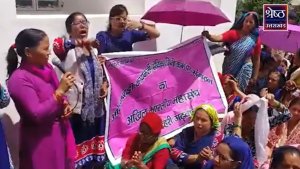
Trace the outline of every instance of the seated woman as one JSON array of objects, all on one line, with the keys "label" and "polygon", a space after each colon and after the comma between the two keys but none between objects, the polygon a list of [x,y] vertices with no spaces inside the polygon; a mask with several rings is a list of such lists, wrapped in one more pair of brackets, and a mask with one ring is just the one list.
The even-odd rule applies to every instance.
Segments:
[{"label": "seated woman", "polygon": [[133,51],[132,45],[137,42],[142,41],[149,39],[153,39],[159,37],[160,34],[154,25],[147,24],[141,21],[136,21],[128,19],[128,12],[127,8],[123,5],[119,4],[111,8],[109,15],[109,23],[107,31],[101,31],[97,33],[96,38],[100,45],[98,49],[98,54],[105,53],[115,52],[128,51]]},{"label": "seated woman", "polygon": [[123,150],[121,164],[117,166],[112,167],[110,164],[108,168],[119,168],[134,169],[132,168],[139,169],[165,169],[167,165],[169,158],[170,158],[169,151],[170,146],[165,139],[159,136],[161,131],[163,127],[162,123],[162,119],[156,113],[150,112],[145,115],[140,124],[139,132],[132,135],[127,141],[125,149]]},{"label": "seated woman", "polygon": [[273,71],[268,75],[267,80],[267,82],[261,86],[259,86],[260,91],[261,92],[256,94],[260,94],[261,97],[265,97],[267,93],[270,93],[274,95],[276,100],[280,100],[282,96],[282,90],[286,82],[286,80],[285,75],[278,71]]},{"label": "seated woman", "polygon": [[227,98],[228,106],[228,111],[232,111],[235,103],[236,103],[242,100],[246,95],[239,89],[236,79],[231,75],[226,75],[228,74],[223,75],[219,73],[220,74],[218,74],[226,97]]},{"label": "seated woman", "polygon": [[300,150],[294,147],[288,146],[282,146],[284,147],[280,147],[273,152],[271,165],[270,168],[271,169],[291,169],[289,168],[295,169],[299,169],[300,167]]},{"label": "seated woman", "polygon": [[274,148],[286,145],[292,145],[296,146],[300,148],[300,98],[296,98],[291,101],[291,102],[289,106],[289,109],[292,115],[291,119],[284,123],[280,126],[275,127],[270,133],[268,146],[271,150],[271,152]]},{"label": "seated woman", "polygon": [[267,86],[268,78],[269,74],[273,71],[275,71],[279,64],[276,61],[273,57],[269,56],[260,61],[261,63],[260,67],[257,81],[255,85],[253,86],[249,86],[247,89],[246,93],[252,93],[259,94],[261,89]]},{"label": "seated woman", "polygon": [[300,98],[296,98],[291,101],[291,102],[289,106],[289,109],[292,115],[291,119],[281,125],[278,126],[273,128],[269,134],[269,139],[266,150],[268,157],[267,161],[264,163],[265,169],[269,166],[272,153],[273,149],[286,145],[291,145],[300,148],[300,113],[299,115],[300,109]]},{"label": "seated woman", "polygon": [[[268,134],[270,129],[279,125],[285,122],[289,119],[291,115],[288,109],[281,104],[275,100],[274,95],[269,94],[267,97],[268,103],[263,99],[253,94],[246,96],[241,103],[236,104],[233,112],[229,112],[224,118],[222,122],[222,127],[225,135],[237,135],[244,139],[244,140],[250,147],[255,161],[255,165],[259,166],[263,164],[267,158],[265,151],[265,146],[268,140]],[[269,117],[267,110],[267,103],[273,108],[277,110],[277,114],[273,116]]]},{"label": "seated woman", "polygon": [[214,159],[209,161],[204,167],[203,169],[254,169],[254,165],[253,163],[251,151],[248,145],[241,138],[233,136],[229,136],[225,138],[222,141],[216,148],[214,156]]},{"label": "seated woman", "polygon": [[205,160],[209,160],[212,154],[211,148],[215,148],[222,139],[218,132],[219,122],[218,115],[216,109],[209,105],[203,103],[203,105],[196,107],[192,116],[192,121],[193,119],[194,126],[185,129],[175,138],[176,140],[175,144],[171,151],[171,156],[174,162],[186,169],[198,169],[202,167]]}]

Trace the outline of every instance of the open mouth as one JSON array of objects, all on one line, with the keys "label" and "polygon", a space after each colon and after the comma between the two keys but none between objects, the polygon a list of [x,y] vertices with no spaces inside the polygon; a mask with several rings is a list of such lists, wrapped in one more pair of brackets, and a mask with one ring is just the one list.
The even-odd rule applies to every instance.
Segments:
[{"label": "open mouth", "polygon": [[87,34],[87,30],[82,30],[79,32],[81,36],[86,36]]}]

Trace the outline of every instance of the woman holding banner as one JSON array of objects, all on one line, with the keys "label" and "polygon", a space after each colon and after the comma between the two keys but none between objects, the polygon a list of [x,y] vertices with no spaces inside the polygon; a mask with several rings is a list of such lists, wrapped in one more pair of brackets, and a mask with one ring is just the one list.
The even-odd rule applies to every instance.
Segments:
[{"label": "woman holding banner", "polygon": [[98,52],[99,54],[104,53],[116,52],[127,51],[133,51],[132,45],[137,42],[142,41],[149,39],[153,39],[159,37],[160,34],[153,24],[151,25],[141,21],[136,21],[128,19],[128,9],[123,5],[119,4],[112,7],[109,14],[109,23],[107,31],[101,31],[97,33],[96,38],[99,43]]},{"label": "woman holding banner", "polygon": [[210,160],[212,156],[212,148],[215,148],[222,139],[222,135],[218,131],[219,121],[216,109],[209,105],[205,104],[198,107],[196,107],[192,116],[192,120],[195,126],[184,129],[178,136],[174,137],[176,141],[174,146],[171,151],[171,156],[173,160],[178,165],[183,167],[187,169],[197,169],[201,168],[206,160]]},{"label": "woman holding banner", "polygon": [[56,38],[53,45],[53,49],[56,55],[60,58],[62,66],[65,70],[73,73],[76,79],[75,84],[77,85],[78,91],[73,89],[66,94],[70,103],[74,107],[72,116],[70,119],[75,137],[77,154],[76,159],[76,168],[104,165],[106,161],[106,156],[104,148],[105,119],[104,100],[107,94],[107,90],[108,84],[104,76],[104,73],[102,67],[97,59],[96,51],[97,42],[87,39],[88,34],[89,22],[85,16],[85,15],[79,12],[73,12],[66,20],[65,25],[71,39]]},{"label": "woman holding banner", "polygon": [[204,36],[209,40],[213,42],[224,42],[229,49],[229,51],[225,53],[225,58],[223,64],[223,74],[230,74],[234,76],[238,81],[242,91],[243,91],[247,88],[249,81],[251,85],[255,85],[258,75],[260,63],[261,41],[259,37],[258,28],[259,24],[258,21],[258,17],[257,13],[253,12],[249,12],[244,14],[243,14],[230,30],[220,35],[212,35],[207,31],[203,31],[202,34]]},{"label": "woman holding banner", "polygon": [[116,166],[109,164],[107,166],[108,169],[118,169],[122,168],[129,169],[165,169],[167,165],[169,158],[170,158],[169,151],[170,146],[165,139],[159,136],[161,131],[163,127],[162,123],[162,119],[156,113],[150,112],[145,115],[140,124],[139,132],[132,135],[128,138],[124,151],[123,149],[121,164]]}]

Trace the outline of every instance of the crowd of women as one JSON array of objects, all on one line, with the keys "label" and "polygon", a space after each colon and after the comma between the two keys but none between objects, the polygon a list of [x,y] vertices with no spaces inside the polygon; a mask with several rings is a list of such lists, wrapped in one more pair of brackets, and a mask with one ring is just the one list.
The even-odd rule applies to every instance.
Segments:
[{"label": "crowd of women", "polygon": [[[177,135],[167,140],[159,136],[163,128],[161,119],[156,113],[150,112],[143,117],[137,132],[130,136],[123,150],[121,164],[113,166],[105,156],[104,141],[105,121],[106,115],[104,103],[109,85],[103,66],[105,58],[101,57],[101,53],[125,51],[131,51],[133,43],[159,37],[159,33],[154,25],[129,19],[126,7],[122,5],[116,5],[111,10],[109,16],[109,24],[106,31],[102,31],[95,35],[95,40],[88,40],[89,22],[83,13],[77,12],[70,14],[65,22],[66,31],[70,35],[66,38],[55,38],[53,45],[53,49],[65,71],[59,80],[57,75],[52,66],[48,63],[50,42],[46,33],[37,29],[24,29],[17,36],[14,44],[9,49],[7,57],[8,86],[8,92],[0,84],[0,108],[6,107],[11,97],[20,116],[20,149],[19,156],[21,169],[80,169],[99,168],[156,169],[175,168],[198,169],[247,169],[262,168],[279,169],[300,169],[300,97],[298,88],[300,87],[300,50],[294,54],[279,52],[266,46],[262,47],[258,31],[258,15],[254,12],[244,13],[234,24],[230,30],[220,35],[213,35],[206,31],[201,34],[212,42],[223,42],[226,49],[223,70],[219,77],[229,105],[228,114],[220,121],[218,113],[212,105],[199,103],[191,115],[191,120],[194,125],[185,129]],[[12,167],[0,161],[0,169]],[[0,136],[0,142],[5,143],[4,136]],[[1,161],[9,161],[9,155],[6,159],[1,157]],[[8,152],[7,148],[1,148],[1,154],[3,149]],[[21,57],[20,65],[17,57]]]}]

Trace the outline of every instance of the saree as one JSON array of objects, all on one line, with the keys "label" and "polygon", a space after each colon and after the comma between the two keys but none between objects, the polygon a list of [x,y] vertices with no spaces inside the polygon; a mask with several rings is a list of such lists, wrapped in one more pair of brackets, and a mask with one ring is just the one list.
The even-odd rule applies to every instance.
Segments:
[{"label": "saree", "polygon": [[[170,149],[170,145],[168,143],[164,138],[160,137],[148,151],[147,151],[143,157],[142,162],[145,164],[149,163],[152,159],[154,155],[158,152],[163,149]],[[113,166],[111,162],[108,162],[106,165],[106,169],[122,169],[121,164],[114,165]],[[135,169],[135,167],[131,167],[133,168],[129,168],[131,169]]]},{"label": "saree", "polygon": [[247,61],[250,57],[251,52],[255,46],[257,44],[256,43],[251,36],[245,36],[230,45],[230,52],[229,54],[225,56],[224,61],[222,66],[223,74],[230,74],[234,76],[237,80],[242,91],[246,91],[245,90],[252,75],[252,71],[253,67],[252,62]]}]

